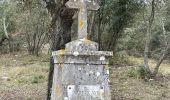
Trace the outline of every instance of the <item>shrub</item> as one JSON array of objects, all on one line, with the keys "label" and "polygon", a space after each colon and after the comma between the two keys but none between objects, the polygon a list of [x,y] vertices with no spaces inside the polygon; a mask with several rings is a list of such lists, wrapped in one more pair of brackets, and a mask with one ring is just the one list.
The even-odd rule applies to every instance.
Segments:
[{"label": "shrub", "polygon": [[129,56],[125,53],[127,52],[122,52],[124,51],[120,52],[119,52],[114,55],[112,59],[110,59],[109,64],[112,65],[131,65],[131,63],[129,59]]},{"label": "shrub", "polygon": [[145,68],[144,69],[144,65],[140,65],[138,70],[139,76],[140,78],[145,79],[148,77],[148,74]]},{"label": "shrub", "polygon": [[34,76],[32,82],[33,83],[39,83],[44,81],[45,79],[46,78],[42,75],[37,75],[39,76]]},{"label": "shrub", "polygon": [[138,72],[134,67],[131,69],[130,70],[127,74],[128,77],[137,78],[138,78]]}]

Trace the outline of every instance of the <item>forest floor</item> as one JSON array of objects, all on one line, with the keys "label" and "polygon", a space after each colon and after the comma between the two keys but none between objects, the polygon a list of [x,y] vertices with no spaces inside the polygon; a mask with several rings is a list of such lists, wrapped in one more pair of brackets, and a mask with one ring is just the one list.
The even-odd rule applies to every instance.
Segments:
[{"label": "forest floor", "polygon": [[27,54],[23,53],[16,53],[14,54],[8,54],[0,55],[0,100],[44,100],[46,99],[48,74],[49,66],[49,60],[47,55],[42,55],[39,57],[31,56]]},{"label": "forest floor", "polygon": [[[126,66],[115,68],[113,66],[112,70],[111,77],[112,95],[113,100],[170,100],[170,63],[169,63],[166,61],[161,65],[160,70],[158,75],[155,79],[151,79],[147,81],[144,81],[146,80],[140,78],[139,73],[139,66],[143,63],[143,59],[134,57],[130,56],[132,57],[129,57],[130,62],[134,65],[132,66]],[[155,60],[150,60],[151,69],[152,69],[156,62]]]},{"label": "forest floor", "polygon": [[[42,55],[38,57],[27,55],[26,53],[22,53],[18,52],[19,53],[7,54],[0,54],[0,100],[46,100],[47,82],[48,78],[49,64],[49,56],[47,55]],[[112,93],[112,100],[170,100],[170,64],[166,61],[162,64],[159,75],[156,79],[147,81],[147,82],[142,79],[140,79],[137,72],[138,70],[138,66],[143,62],[142,58],[138,58],[130,56],[129,59],[133,66],[113,67],[115,66],[112,67],[110,80],[111,80]],[[155,61],[151,60],[149,64],[154,65]]]}]

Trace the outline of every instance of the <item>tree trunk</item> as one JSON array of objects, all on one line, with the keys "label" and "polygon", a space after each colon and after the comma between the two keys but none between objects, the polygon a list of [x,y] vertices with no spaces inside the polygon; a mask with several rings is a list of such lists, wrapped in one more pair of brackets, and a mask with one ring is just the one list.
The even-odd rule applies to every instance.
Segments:
[{"label": "tree trunk", "polygon": [[52,56],[50,59],[50,65],[48,77],[48,85],[47,96],[47,100],[50,100],[51,98],[51,94],[52,90],[51,92],[52,88],[51,90],[52,87],[53,79],[54,65],[54,61]]},{"label": "tree trunk", "polygon": [[149,52],[149,48],[150,49],[149,47],[151,38],[151,31],[152,33],[151,29],[152,31],[152,26],[154,21],[155,15],[155,0],[152,0],[152,4],[151,7],[152,5],[151,14],[149,18],[149,23],[148,24],[146,23],[147,24],[147,28],[146,39],[144,53],[144,69],[148,72],[146,73],[150,76],[148,77],[151,77],[152,73],[149,67],[149,62],[148,64],[149,60],[148,56]]},{"label": "tree trunk", "polygon": [[101,10],[100,8],[98,12],[99,21],[98,24],[99,22],[98,27],[98,40],[99,46],[99,50],[101,50],[101,28],[100,30],[102,22],[101,19],[102,21]]},{"label": "tree trunk", "polygon": [[[163,61],[167,56],[169,52],[170,48],[170,42],[169,44],[166,40],[165,43],[166,47],[163,52],[160,58],[155,67],[153,72],[150,70],[149,65],[149,58],[148,56],[150,47],[149,47],[151,39],[152,27],[154,21],[155,15],[155,9],[156,3],[155,5],[155,0],[152,0],[152,6],[151,4],[152,8],[151,13],[149,20],[149,22],[147,26],[149,27],[147,27],[148,29],[147,28],[146,40],[144,54],[144,68],[147,72],[148,76],[148,78],[152,78],[156,77],[157,74],[160,66]],[[165,35],[164,24],[163,26],[163,35]],[[147,24],[146,21],[145,23]]]},{"label": "tree trunk", "polygon": [[69,17],[69,15],[65,15],[67,16],[57,16],[58,18],[57,17],[56,23],[53,27],[52,25],[53,29],[53,30],[51,33],[52,51],[53,51],[61,49],[64,49],[65,48],[65,44],[71,41],[71,27],[73,22],[72,17],[71,17],[67,19],[65,19],[65,17]]},{"label": "tree trunk", "polygon": [[7,39],[8,40],[9,52],[13,52],[12,38],[9,34],[7,30],[8,26],[8,24],[6,22],[6,15],[3,19],[3,25],[5,36]]},{"label": "tree trunk", "polygon": [[[49,12],[51,15],[52,21],[51,19],[51,24],[49,32],[50,32],[49,37],[50,35],[51,45],[51,50],[54,51],[61,49],[63,49],[65,48],[65,44],[71,41],[71,28],[73,21],[72,17],[73,17],[75,11],[70,9],[66,8],[65,3],[69,0],[60,0],[56,1],[56,3],[52,0],[48,1],[50,0],[43,0],[46,2],[47,6],[47,8]],[[48,81],[48,87],[47,100],[50,100],[51,94],[51,90],[52,86],[54,66],[53,62],[53,58],[51,58],[50,61],[50,67]]]},{"label": "tree trunk", "polygon": [[148,26],[147,32],[146,35],[146,39],[144,53],[144,64],[145,70],[148,71],[146,72],[151,74],[151,70],[150,70],[148,62],[149,60],[148,56],[149,54],[149,47],[151,36],[151,26]]}]

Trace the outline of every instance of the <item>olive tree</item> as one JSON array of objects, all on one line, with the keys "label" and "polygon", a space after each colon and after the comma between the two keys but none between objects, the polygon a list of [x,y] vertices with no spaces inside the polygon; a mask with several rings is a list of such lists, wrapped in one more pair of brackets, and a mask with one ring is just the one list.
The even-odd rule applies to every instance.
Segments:
[{"label": "olive tree", "polygon": [[[160,55],[158,60],[155,66],[153,71],[150,69],[149,60],[150,47],[151,41],[153,38],[153,28],[155,24],[155,20],[157,16],[157,11],[159,6],[161,2],[160,2],[156,0],[152,0],[149,5],[145,6],[150,8],[149,12],[149,16],[145,17],[147,18],[144,17],[145,24],[147,28],[146,29],[145,47],[144,50],[144,64],[143,68],[145,69],[147,73],[147,77],[150,78],[152,78],[156,76],[160,67],[161,64],[169,54],[170,48],[170,42],[168,38],[167,30],[165,29],[164,20],[162,20],[160,24],[161,24],[162,30],[163,39],[161,51],[160,50],[161,54],[162,55]],[[167,6],[164,4],[162,5],[160,6]],[[166,16],[167,16],[167,13],[163,14]],[[160,19],[164,19],[163,17]]]},{"label": "olive tree", "polygon": [[20,28],[22,33],[25,34],[24,38],[25,38],[27,46],[27,51],[28,49],[29,54],[36,55],[38,56],[42,46],[45,42],[47,42],[48,24],[49,18],[48,13],[45,7],[45,6],[42,1],[32,0],[33,1],[22,2],[20,5],[20,9],[19,9],[22,13],[19,18],[20,18],[18,23],[18,27]]}]

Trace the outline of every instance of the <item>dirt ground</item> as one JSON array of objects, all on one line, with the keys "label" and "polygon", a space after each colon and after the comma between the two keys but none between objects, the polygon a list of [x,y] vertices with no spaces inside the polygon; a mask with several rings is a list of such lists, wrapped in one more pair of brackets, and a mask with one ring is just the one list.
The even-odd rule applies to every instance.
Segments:
[{"label": "dirt ground", "polygon": [[111,100],[170,100],[170,75],[164,76],[165,75],[160,75],[155,79],[151,79],[147,81],[140,79],[137,72],[138,68],[133,66],[126,66],[128,67],[113,68],[111,78],[112,96],[113,99]]},{"label": "dirt ground", "polygon": [[47,89],[47,85],[49,65],[48,60],[46,55],[43,55],[39,57],[30,56],[26,54],[21,54],[18,53],[14,54],[10,54],[12,55],[6,54],[8,55],[0,55],[0,96],[0,100],[45,100],[46,98]]},{"label": "dirt ground", "polygon": [[[15,53],[13,54],[6,54],[0,55],[0,100],[46,100],[47,86],[48,75],[49,65],[49,56],[47,55],[42,55],[38,57],[31,56],[26,54],[27,53]],[[137,72],[138,68],[137,66],[142,62],[142,58],[137,58],[131,57],[130,59],[134,64],[134,66],[126,66],[115,68],[111,65],[110,78],[112,93],[112,100],[170,100],[170,64],[168,63],[164,63],[160,73],[158,77],[154,80],[150,80],[146,82],[142,79],[140,79]],[[151,62],[154,63],[154,61]]]}]

